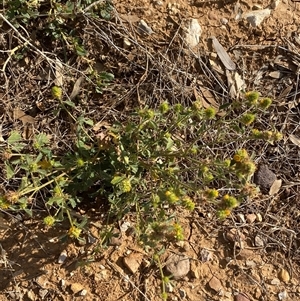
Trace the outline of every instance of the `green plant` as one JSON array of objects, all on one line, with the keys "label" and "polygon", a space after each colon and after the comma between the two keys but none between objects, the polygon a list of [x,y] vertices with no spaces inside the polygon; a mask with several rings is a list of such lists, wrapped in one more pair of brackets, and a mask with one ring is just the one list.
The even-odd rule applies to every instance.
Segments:
[{"label": "green plant", "polygon": [[[79,239],[87,220],[78,221],[72,213],[74,209],[84,199],[80,196],[84,193],[92,198],[99,197],[109,203],[109,212],[112,217],[120,219],[129,212],[134,212],[136,217],[136,235],[145,246],[158,247],[166,241],[184,239],[183,230],[177,220],[176,213],[180,208],[191,211],[202,202],[210,202],[215,204],[219,218],[226,218],[244,199],[257,193],[257,188],[249,181],[256,168],[252,158],[244,148],[225,152],[221,150],[234,138],[237,145],[252,139],[264,139],[273,143],[282,137],[280,133],[268,131],[269,135],[262,131],[252,129],[249,123],[241,122],[240,116],[245,116],[240,113],[234,118],[229,110],[227,115],[219,116],[214,108],[203,108],[200,101],[196,101],[191,107],[185,107],[179,104],[172,106],[165,101],[156,109],[145,108],[137,111],[128,117],[127,121],[120,123],[116,122],[100,134],[93,137],[88,133],[94,121],[81,117],[77,120],[75,141],[72,152],[58,156],[52,152],[50,138],[42,133],[35,136],[31,144],[25,144],[20,134],[14,130],[7,141],[7,147],[1,151],[6,170],[6,180],[20,179],[17,189],[4,192],[0,200],[1,209],[23,210],[32,215],[32,204],[38,193],[43,192],[49,214],[43,221],[47,226],[51,226],[67,217],[70,223],[69,236]],[[251,110],[258,116],[264,112],[260,110],[261,102],[248,106],[239,101],[230,105],[237,110]],[[53,97],[63,103],[61,89],[53,86],[52,91]]]},{"label": "green plant", "polygon": [[[45,1],[35,0],[7,0],[3,2],[4,14],[8,21],[9,21],[17,28],[25,26],[28,31],[33,24],[37,35],[44,36],[50,36],[55,41],[59,40],[65,49],[71,50],[79,56],[87,56],[87,51],[84,46],[85,42],[79,37],[81,36],[80,29],[84,14],[88,14],[100,18],[107,20],[111,19],[113,8],[112,2],[108,0],[101,2],[93,0],[72,0],[68,1],[54,0]],[[40,24],[37,29],[36,24]]]}]

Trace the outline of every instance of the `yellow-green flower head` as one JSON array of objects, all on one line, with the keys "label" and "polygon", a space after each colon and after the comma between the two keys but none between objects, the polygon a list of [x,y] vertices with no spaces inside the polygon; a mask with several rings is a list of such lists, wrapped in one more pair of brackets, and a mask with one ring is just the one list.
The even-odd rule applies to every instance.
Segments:
[{"label": "yellow-green flower head", "polygon": [[200,100],[197,100],[193,102],[192,107],[193,110],[198,112],[199,111],[202,109],[202,104]]},{"label": "yellow-green flower head", "polygon": [[192,211],[194,210],[195,206],[195,204],[192,199],[188,196],[184,196],[183,198],[182,196],[182,202],[184,207],[189,210]]},{"label": "yellow-green flower head", "polygon": [[164,134],[165,138],[171,138],[173,136],[168,132],[167,132]]},{"label": "yellow-green flower head", "polygon": [[39,169],[40,168],[44,170],[51,169],[52,169],[52,162],[46,159],[43,160],[38,162]]},{"label": "yellow-green flower head", "polygon": [[168,298],[168,296],[167,292],[162,292],[161,295],[162,300],[166,301]]},{"label": "yellow-green flower head", "polygon": [[63,196],[63,192],[62,188],[58,185],[56,185],[53,190],[53,195],[56,196]]},{"label": "yellow-green flower head", "polygon": [[160,202],[160,197],[157,195],[153,195],[152,200],[152,204],[154,208],[157,208],[159,206]]},{"label": "yellow-green flower head", "polygon": [[56,220],[55,219],[53,216],[48,216],[44,218],[43,221],[45,225],[51,227],[49,226],[53,226]]},{"label": "yellow-green flower head", "polygon": [[160,105],[159,109],[162,114],[164,114],[168,112],[169,110],[169,106],[168,102],[164,102]]},{"label": "yellow-green flower head", "polygon": [[129,179],[124,179],[119,185],[119,187],[122,193],[125,193],[130,192],[132,187],[131,188],[131,183]]},{"label": "yellow-green flower head", "polygon": [[57,100],[61,100],[62,98],[62,90],[61,88],[57,86],[53,86],[51,90],[52,96],[53,98]]},{"label": "yellow-green flower head", "polygon": [[223,196],[222,201],[222,207],[225,209],[232,209],[238,206],[239,204],[239,203],[235,197],[231,196],[230,196],[227,194]]},{"label": "yellow-green flower head", "polygon": [[179,201],[179,197],[173,192],[168,190],[168,191],[165,192],[165,196],[168,202],[172,204],[174,204],[178,202]]},{"label": "yellow-green flower head", "polygon": [[231,160],[229,159],[225,159],[223,162],[225,167],[230,167],[231,165]]},{"label": "yellow-green flower head", "polygon": [[264,131],[262,134],[262,138],[268,141],[272,140],[273,136],[273,132],[271,131]]},{"label": "yellow-green flower head", "polygon": [[274,132],[273,135],[273,137],[272,137],[275,142],[279,141],[283,139],[283,137],[282,133],[278,132]]},{"label": "yellow-green flower head", "polygon": [[249,156],[246,149],[241,149],[237,151],[233,158],[233,159],[236,163],[245,161],[246,160],[250,157]]},{"label": "yellow-green flower head", "polygon": [[183,230],[181,226],[182,225],[180,225],[177,223],[176,222],[173,226],[174,236],[177,240],[183,240],[184,238]]},{"label": "yellow-green flower head", "polygon": [[254,185],[255,184],[246,183],[243,187],[241,191],[241,193],[247,196],[252,197],[256,197],[259,192],[259,188]]},{"label": "yellow-green flower head", "polygon": [[261,139],[263,135],[263,133],[257,129],[253,129],[252,132],[253,137],[259,139]]},{"label": "yellow-green flower head", "polygon": [[204,110],[204,114],[205,118],[210,119],[216,118],[215,117],[216,113],[216,109],[212,107],[210,107]]},{"label": "yellow-green flower head", "polygon": [[77,158],[76,163],[77,167],[83,167],[85,165],[85,161],[81,158]]},{"label": "yellow-green flower head", "polygon": [[200,171],[203,173],[207,173],[209,170],[209,168],[207,166],[203,165],[200,167]]},{"label": "yellow-green flower head", "polygon": [[205,191],[205,195],[208,199],[212,200],[217,198],[219,194],[218,190],[214,189],[208,189],[206,190]]},{"label": "yellow-green flower head", "polygon": [[29,167],[32,173],[33,172],[37,172],[39,168],[39,167],[38,163],[35,163],[35,162],[31,164],[30,163]]},{"label": "yellow-green flower head", "polygon": [[68,232],[68,235],[73,238],[79,238],[80,234],[81,234],[82,230],[75,226],[71,226]]},{"label": "yellow-green flower head", "polygon": [[246,114],[242,115],[241,120],[240,118],[241,123],[247,126],[254,122],[255,120],[255,116],[256,118],[255,114],[249,113],[244,113]]},{"label": "yellow-green flower head", "polygon": [[177,113],[181,113],[183,110],[183,106],[180,104],[175,104],[173,107],[174,111]]},{"label": "yellow-green flower head", "polygon": [[198,153],[198,147],[197,146],[193,146],[190,151],[192,155],[193,153],[194,155]]},{"label": "yellow-green flower head", "polygon": [[211,182],[214,178],[213,174],[209,172],[208,172],[204,174],[204,181],[207,182]]},{"label": "yellow-green flower head", "polygon": [[245,96],[245,98],[249,105],[253,105],[257,104],[258,99],[259,97],[259,93],[255,91],[248,91],[250,92],[246,92],[244,96]]},{"label": "yellow-green flower head", "polygon": [[249,160],[244,162],[238,166],[238,173],[239,171],[240,175],[244,175],[249,176],[253,174],[254,174],[254,173],[256,169],[256,164]]},{"label": "yellow-green flower head", "polygon": [[262,98],[259,102],[259,106],[261,109],[265,109],[269,108],[272,103],[272,100],[269,98]]},{"label": "yellow-green flower head", "polygon": [[5,200],[11,204],[14,204],[18,202],[20,198],[20,195],[18,191],[8,191],[5,195]]},{"label": "yellow-green flower head", "polygon": [[146,119],[153,119],[155,115],[154,111],[150,109],[143,109],[139,111],[139,116]]},{"label": "yellow-green flower head", "polygon": [[4,196],[0,196],[0,209],[7,209],[11,206],[10,205],[7,201],[6,197]]},{"label": "yellow-green flower head", "polygon": [[221,220],[225,219],[230,215],[231,211],[229,209],[226,209],[222,210],[218,210],[217,214],[218,218],[222,219]]}]

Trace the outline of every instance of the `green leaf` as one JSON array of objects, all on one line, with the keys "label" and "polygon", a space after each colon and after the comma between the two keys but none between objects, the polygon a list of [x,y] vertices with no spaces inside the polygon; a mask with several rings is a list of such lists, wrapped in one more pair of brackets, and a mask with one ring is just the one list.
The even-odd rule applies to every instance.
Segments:
[{"label": "green leaf", "polygon": [[114,75],[112,73],[106,72],[102,72],[101,74],[100,72],[100,77],[102,81],[106,82],[110,82],[114,80]]},{"label": "green leaf", "polygon": [[9,163],[5,162],[6,170],[6,176],[8,180],[12,178],[14,175],[15,174],[13,169],[10,165]]},{"label": "green leaf", "polygon": [[46,204],[50,206],[53,206],[51,205],[55,204],[59,206],[61,206],[63,204],[64,198],[60,196],[54,196],[52,197],[48,200]]},{"label": "green leaf", "polygon": [[87,53],[86,49],[81,45],[76,45],[75,48],[76,52],[78,56],[85,56]]},{"label": "green leaf", "polygon": [[21,134],[17,131],[12,131],[10,136],[7,141],[10,145],[13,145],[21,141],[22,141],[22,139]]},{"label": "green leaf", "polygon": [[222,105],[219,107],[219,110],[222,110],[227,108],[231,106],[231,103],[226,103]]},{"label": "green leaf", "polygon": [[31,217],[33,216],[33,213],[31,209],[25,208],[24,207],[24,211]]},{"label": "green leaf", "polygon": [[174,142],[171,138],[167,138],[167,142],[166,149],[169,150],[171,149],[174,144]]},{"label": "green leaf", "polygon": [[71,207],[74,208],[77,206],[76,200],[73,198],[69,198],[68,200]]},{"label": "green leaf", "polygon": [[41,148],[43,146],[49,144],[49,140],[48,136],[44,133],[41,133],[39,134],[35,137],[36,144],[37,142]]},{"label": "green leaf", "polygon": [[67,101],[69,100],[63,102],[63,103],[73,108],[75,108],[75,104],[71,101]]},{"label": "green leaf", "polygon": [[116,176],[111,180],[111,184],[114,185],[115,185],[119,183],[125,179],[125,176]]},{"label": "green leaf", "polygon": [[101,17],[106,20],[109,21],[111,19],[111,15],[106,9],[102,9],[100,12]]},{"label": "green leaf", "polygon": [[19,152],[25,147],[25,144],[20,142],[23,140],[20,133],[17,131],[12,131],[10,136],[7,141],[8,143],[14,151]]},{"label": "green leaf", "polygon": [[88,125],[93,126],[94,124],[93,120],[86,118],[84,118],[84,123]]}]

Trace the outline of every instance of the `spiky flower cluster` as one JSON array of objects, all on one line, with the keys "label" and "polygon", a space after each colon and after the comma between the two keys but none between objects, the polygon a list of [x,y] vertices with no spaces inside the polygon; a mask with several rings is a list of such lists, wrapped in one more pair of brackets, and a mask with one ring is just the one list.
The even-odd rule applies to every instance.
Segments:
[{"label": "spiky flower cluster", "polygon": [[259,97],[259,93],[255,91],[249,91],[247,92],[246,92],[244,96],[246,100],[248,105],[253,106],[257,104],[258,102]]},{"label": "spiky flower cluster", "polygon": [[45,225],[50,227],[53,226],[56,220],[55,219],[53,216],[46,216],[43,220],[43,221]]},{"label": "spiky flower cluster", "polygon": [[79,238],[80,234],[81,234],[82,230],[77,227],[73,225],[74,226],[71,226],[68,232],[68,235],[72,238],[77,238],[75,239]]},{"label": "spiky flower cluster", "polygon": [[282,140],[283,136],[280,132],[274,131],[259,131],[258,129],[254,129],[253,128],[252,133],[253,138],[258,139],[262,139],[267,141],[270,143],[278,142],[278,141]]},{"label": "spiky flower cluster", "polygon": [[240,178],[246,178],[250,176],[255,172],[256,168],[255,164],[253,163],[245,149],[241,149],[237,151],[233,158],[233,160],[232,164],[234,167],[237,173],[237,176]]},{"label": "spiky flower cluster", "polygon": [[57,86],[53,86],[51,90],[52,96],[53,98],[57,100],[61,100],[62,98],[62,90],[61,88]]},{"label": "spiky flower cluster", "polygon": [[249,91],[244,94],[244,97],[248,106],[256,106],[259,108],[264,110],[269,108],[272,103],[272,101],[271,99],[267,97],[259,99],[260,94],[256,91]]},{"label": "spiky flower cluster", "polygon": [[206,189],[204,192],[204,198],[210,201],[214,200],[218,197],[219,193],[218,190],[214,189]]},{"label": "spiky flower cluster", "polygon": [[240,119],[240,122],[245,125],[247,126],[253,123],[254,122],[256,117],[255,114],[250,113],[246,113],[242,115]]},{"label": "spiky flower cluster", "polygon": [[174,235],[175,239],[180,241],[184,239],[184,234],[183,229],[180,224],[176,223],[174,223],[173,228]]},{"label": "spiky flower cluster", "polygon": [[127,179],[124,179],[124,180],[120,182],[119,187],[119,188],[122,193],[126,193],[130,192],[132,187],[131,188],[131,183],[129,179],[125,178]]},{"label": "spiky flower cluster", "polygon": [[168,189],[165,193],[166,200],[171,204],[174,204],[178,202],[180,198],[173,192],[169,190]]},{"label": "spiky flower cluster", "polygon": [[195,207],[195,204],[192,199],[188,196],[183,196],[181,200],[182,202],[183,207],[191,211],[193,211]]}]

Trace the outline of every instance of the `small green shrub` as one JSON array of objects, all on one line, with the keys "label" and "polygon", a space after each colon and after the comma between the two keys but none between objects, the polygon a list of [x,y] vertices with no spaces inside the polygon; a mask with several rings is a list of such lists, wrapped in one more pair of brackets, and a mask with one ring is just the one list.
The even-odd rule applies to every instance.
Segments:
[{"label": "small green shrub", "polygon": [[7,0],[3,2],[4,16],[17,28],[24,26],[30,32],[32,25],[38,36],[48,36],[56,41],[60,41],[65,48],[70,49],[79,56],[86,56],[87,52],[84,45],[85,44],[80,37],[80,23],[84,20],[83,15],[88,14],[100,19],[111,20],[113,9],[112,1],[108,0],[101,2],[93,0],[72,0],[66,1],[56,0],[52,1],[30,0]]},{"label": "small green shrub", "polygon": [[[237,146],[250,139],[263,139],[272,143],[281,139],[282,135],[277,132],[253,130],[249,123],[242,122],[240,118],[233,118],[228,106],[228,115],[218,116],[215,108],[203,108],[200,101],[196,101],[191,107],[185,107],[179,104],[173,106],[164,101],[157,109],[145,108],[137,111],[121,123],[117,122],[97,135],[88,134],[93,121],[82,117],[77,120],[76,135],[73,150],[67,154],[56,156],[51,148],[51,138],[42,133],[35,136],[31,144],[26,144],[18,132],[12,131],[7,141],[7,147],[1,151],[6,170],[6,179],[18,182],[18,189],[6,191],[0,198],[0,209],[23,210],[32,215],[33,202],[41,192],[44,196],[49,214],[44,220],[45,225],[51,226],[67,217],[70,223],[69,236],[79,239],[87,221],[77,221],[71,211],[82,201],[83,192],[91,197],[106,200],[109,204],[109,214],[118,220],[128,213],[134,213],[136,218],[136,235],[145,246],[155,247],[167,241],[184,239],[183,230],[175,216],[178,210],[192,210],[202,202],[209,202],[215,204],[218,217],[225,218],[245,199],[256,194],[258,189],[249,181],[256,167],[246,149],[227,150],[228,142],[235,138]],[[250,107],[239,102],[241,112],[245,111],[258,116],[264,113],[260,109],[262,101],[258,100],[253,104],[252,100]],[[59,88],[54,87],[52,91],[53,97],[60,101],[63,97]],[[238,104],[231,104],[236,108]]]}]

